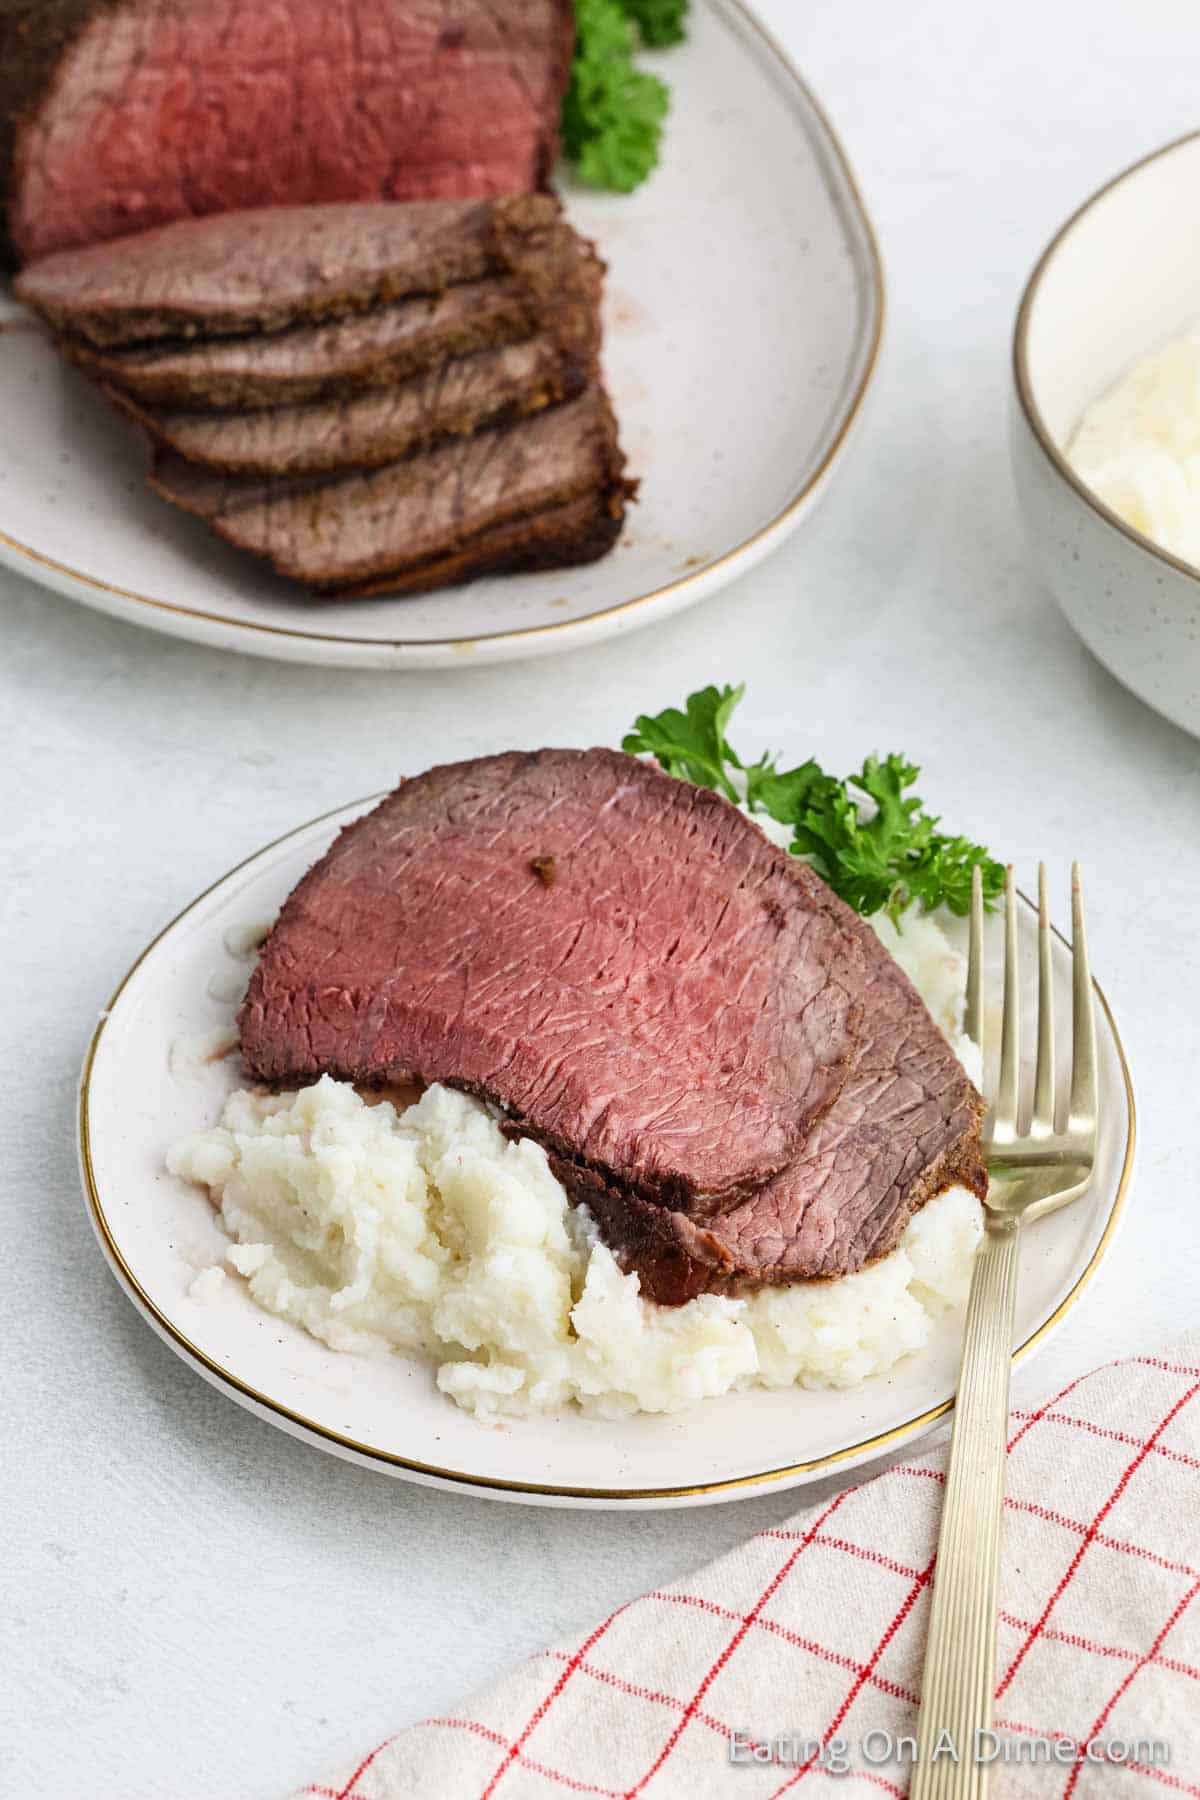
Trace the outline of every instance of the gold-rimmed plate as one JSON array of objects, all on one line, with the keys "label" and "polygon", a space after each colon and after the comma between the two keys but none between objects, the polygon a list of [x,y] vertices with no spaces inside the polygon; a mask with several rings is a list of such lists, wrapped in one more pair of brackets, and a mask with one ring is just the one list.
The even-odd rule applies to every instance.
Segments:
[{"label": "gold-rimmed plate", "polygon": [[[240,1084],[236,1057],[222,1057],[256,937],[336,831],[372,803],[363,801],[305,825],[239,866],[189,906],[143,953],[104,1012],[89,1049],[80,1092],[80,1150],[86,1204],[104,1254],[128,1297],[172,1348],[217,1388],[265,1420],[323,1449],[395,1476],[498,1498],[547,1504],[650,1507],[710,1503],[800,1484],[836,1468],[848,1469],[923,1434],[950,1407],[961,1321],[946,1317],[923,1350],[853,1391],[753,1390],[706,1402],[683,1414],[597,1422],[572,1410],[488,1427],[460,1410],[436,1389],[431,1366],[414,1357],[365,1358],[334,1353],[298,1328],[260,1311],[237,1277],[227,1278],[214,1300],[190,1292],[197,1273],[220,1260],[227,1243],[203,1192],[167,1174],[164,1152],[175,1139],[215,1122],[227,1093]],[[1101,994],[1098,1014],[1102,1123],[1096,1182],[1083,1200],[1030,1228],[1023,1243],[1017,1333],[1018,1355],[1031,1355],[1075,1303],[1111,1243],[1131,1176],[1135,1130],[1132,1084],[1115,1023]],[[1070,1016],[1070,956],[1059,941],[1054,965],[1064,1031]],[[1032,942],[1035,916],[1029,910],[1022,923]]]},{"label": "gold-rimmed plate", "polygon": [[628,199],[567,190],[571,220],[598,242],[609,266],[605,360],[630,466],[643,485],[624,537],[611,556],[588,568],[490,580],[423,598],[345,602],[310,599],[159,501],[144,488],[142,447],[83,380],[60,363],[48,341],[8,307],[0,339],[0,408],[10,440],[0,463],[0,562],[84,604],[169,634],[261,656],[332,666],[419,668],[516,659],[592,643],[678,612],[750,568],[800,522],[825,485],[856,421],[877,357],[883,317],[883,280],[873,230],[834,130],[796,71],[738,0],[698,0],[689,43],[657,59],[675,97],[663,166],[643,189]]}]

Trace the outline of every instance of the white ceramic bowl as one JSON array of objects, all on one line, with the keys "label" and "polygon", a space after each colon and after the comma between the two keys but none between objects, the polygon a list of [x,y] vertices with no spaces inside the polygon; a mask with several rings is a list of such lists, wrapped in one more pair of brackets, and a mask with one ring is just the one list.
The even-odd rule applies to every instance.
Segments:
[{"label": "white ceramic bowl", "polygon": [[1036,566],[1081,637],[1120,681],[1175,723],[1200,736],[1200,571],[1159,547],[1118,518],[1069,468],[1064,451],[1082,414],[1136,359],[1181,335],[1200,318],[1200,235],[1194,227],[1200,204],[1200,132],[1169,145],[1131,167],[1086,201],[1054,237],[1033,271],[1018,311],[1014,343],[1015,404],[1012,410],[1012,446],[1015,480]]}]

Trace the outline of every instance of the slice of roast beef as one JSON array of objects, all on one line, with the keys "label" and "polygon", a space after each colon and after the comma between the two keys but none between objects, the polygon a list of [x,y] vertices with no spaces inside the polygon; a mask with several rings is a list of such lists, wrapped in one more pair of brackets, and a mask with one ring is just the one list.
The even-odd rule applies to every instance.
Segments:
[{"label": "slice of roast beef", "polygon": [[622,528],[623,512],[613,498],[598,490],[584,498],[479,531],[460,546],[410,564],[399,572],[336,590],[338,599],[424,593],[491,575],[527,572],[592,563],[613,548]]},{"label": "slice of roast beef", "polygon": [[961,1184],[984,1198],[988,1182],[978,1143],[984,1104],[907,978],[869,929],[842,908],[842,923],[856,933],[870,970],[861,1043],[848,1081],[790,1166],[721,1217],[698,1221],[679,1210],[649,1204],[640,1196],[564,1159],[556,1165],[574,1199],[586,1202],[622,1266],[638,1274],[643,1294],[665,1304],[680,1304],[703,1292],[735,1295],[767,1285],[847,1275],[893,1250],[913,1213],[944,1189]]},{"label": "slice of roast beef", "polygon": [[611,408],[598,385],[578,398],[507,426],[494,427],[374,471],[317,479],[225,476],[163,451],[155,459],[150,482],[166,499],[201,517],[233,545],[267,559],[282,574],[318,590],[352,593],[412,591],[407,578],[416,570],[457,558],[469,574],[471,549],[480,536],[586,498],[595,499],[619,528],[628,492]]},{"label": "slice of roast beef", "polygon": [[495,200],[429,201],[406,206],[367,204],[269,208],[185,221],[105,244],[51,255],[25,269],[14,284],[16,295],[57,329],[102,347],[168,339],[281,330],[291,325],[337,318],[415,294],[434,295],[459,282],[522,269],[562,233],[558,204],[547,194]]},{"label": "slice of roast beef", "polygon": [[194,409],[217,408],[246,410],[300,404],[388,385],[459,356],[521,340],[537,329],[537,310],[527,290],[515,276],[463,283],[435,296],[418,296],[322,325],[295,328],[282,332],[131,349],[99,350],[82,339],[59,337],[61,350],[95,379],[120,389],[143,405]]},{"label": "slice of roast beef", "polygon": [[234,474],[288,475],[383,466],[449,438],[465,436],[499,422],[516,419],[581,392],[589,378],[588,361],[565,352],[553,338],[543,335],[515,344],[461,358],[392,386],[337,399],[251,412],[176,412],[144,407],[114,388],[107,389],[110,398],[157,442],[189,461]]},{"label": "slice of roast beef", "polygon": [[243,1056],[254,1078],[301,1084],[326,1073],[366,1084],[441,1080],[486,1097],[503,1108],[513,1129],[538,1138],[565,1164],[645,1201],[705,1216],[751,1192],[792,1160],[845,1083],[862,1027],[863,949],[824,884],[724,800],[616,751],[510,753],[442,767],[405,783],[371,814],[347,828],[291,895],[263,949],[239,1016]]},{"label": "slice of roast beef", "polygon": [[59,336],[61,350],[93,377],[121,389],[142,404],[191,409],[232,408],[243,410],[303,403],[387,385],[459,356],[517,341],[547,329],[580,352],[599,352],[599,306],[604,269],[591,246],[563,223],[507,234],[502,254],[511,272],[460,283],[436,294],[420,294],[321,324],[296,326],[279,332],[103,349],[69,333]]},{"label": "slice of roast beef", "polygon": [[285,0],[258,6],[224,0],[0,0],[0,211],[7,214],[11,245],[0,239],[0,260],[29,260],[183,219],[261,206],[506,194],[543,186],[552,167],[574,36],[572,0],[337,0]]}]

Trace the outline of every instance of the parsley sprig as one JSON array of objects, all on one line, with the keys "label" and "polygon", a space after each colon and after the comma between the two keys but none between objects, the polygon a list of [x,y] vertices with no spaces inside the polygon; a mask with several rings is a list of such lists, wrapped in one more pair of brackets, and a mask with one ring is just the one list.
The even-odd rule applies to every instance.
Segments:
[{"label": "parsley sprig", "polygon": [[627,752],[652,755],[669,774],[715,790],[792,829],[791,853],[806,857],[839,896],[865,917],[883,910],[895,922],[915,902],[929,910],[942,904],[961,916],[969,907],[973,868],[980,867],[985,895],[991,901],[1003,890],[1004,870],[980,844],[940,831],[940,819],[924,811],[924,803],[912,789],[921,771],[901,755],[869,756],[858,772],[838,781],[812,759],[786,770],[769,754],[747,765],[727,740],[730,717],[746,691],[742,686],[711,686],[690,695],[683,707],[639,717],[621,744]]},{"label": "parsley sprig", "polygon": [[689,0],[623,0],[624,9],[637,25],[643,42],[649,47],[658,48],[673,46],[685,39]]},{"label": "parsley sprig", "polygon": [[683,39],[689,0],[576,0],[576,46],[562,120],[564,145],[580,177],[588,185],[628,193],[642,183],[659,161],[663,125],[669,109],[669,94],[664,82],[634,64],[638,46],[665,47]]}]

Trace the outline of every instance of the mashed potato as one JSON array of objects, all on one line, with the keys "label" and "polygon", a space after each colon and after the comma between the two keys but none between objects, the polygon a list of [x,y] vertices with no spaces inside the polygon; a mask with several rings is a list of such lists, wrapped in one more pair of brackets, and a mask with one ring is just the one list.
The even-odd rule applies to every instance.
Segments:
[{"label": "mashed potato", "polygon": [[1080,478],[1117,514],[1159,546],[1200,567],[1200,327],[1136,363],[1115,387],[1096,401],[1085,414],[1069,447],[1068,458]]},{"label": "mashed potato", "polygon": [[[176,1144],[167,1158],[171,1171],[208,1188],[232,1241],[226,1260],[261,1306],[304,1327],[335,1350],[367,1354],[401,1351],[430,1358],[441,1391],[482,1417],[552,1410],[572,1401],[601,1416],[671,1411],[748,1385],[846,1387],[883,1372],[926,1342],[937,1313],[963,1304],[982,1223],[978,1200],[959,1188],[934,1199],[911,1222],[894,1254],[839,1281],[795,1284],[735,1300],[706,1295],[673,1309],[642,1300],[637,1277],[623,1273],[583,1208],[572,1208],[538,1145],[505,1139],[489,1110],[471,1098],[436,1085],[403,1112],[327,1077],[301,1092],[267,1097],[239,1091],[228,1100],[219,1126]],[[881,920],[878,933],[916,981],[948,1036],[958,1031],[964,967],[934,920],[911,916],[900,930]]]}]

